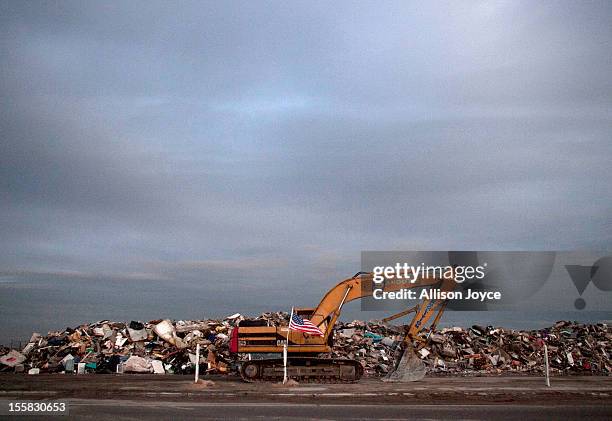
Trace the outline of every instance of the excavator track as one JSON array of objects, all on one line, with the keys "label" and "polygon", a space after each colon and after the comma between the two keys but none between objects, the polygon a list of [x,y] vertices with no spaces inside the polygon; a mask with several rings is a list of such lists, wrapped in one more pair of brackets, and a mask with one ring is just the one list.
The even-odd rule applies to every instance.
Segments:
[{"label": "excavator track", "polygon": [[[358,381],[363,374],[363,367],[358,361],[346,359],[338,359],[298,357],[289,359],[287,370],[288,378],[303,382],[328,383],[349,383]],[[240,371],[242,379],[248,382],[265,381],[282,381],[284,377],[284,367],[282,358],[276,358],[272,359],[264,359],[245,361],[241,364]]]}]

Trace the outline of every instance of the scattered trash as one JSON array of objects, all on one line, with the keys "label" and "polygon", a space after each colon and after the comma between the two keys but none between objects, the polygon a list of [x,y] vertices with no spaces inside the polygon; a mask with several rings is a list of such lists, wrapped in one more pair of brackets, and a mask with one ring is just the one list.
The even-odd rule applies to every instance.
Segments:
[{"label": "scattered trash", "polygon": [[[424,346],[417,348],[417,354],[430,373],[465,375],[472,373],[496,373],[511,372],[544,373],[544,344],[548,345],[551,374],[587,374],[608,375],[612,374],[610,358],[612,351],[612,328],[605,324],[582,324],[574,322],[562,321],[542,330],[522,331],[486,326],[473,326],[467,329],[459,327],[446,328],[423,334]],[[332,357],[357,359],[362,362],[366,376],[384,376],[395,363],[395,351],[402,338],[403,328],[372,322],[355,321],[348,323],[337,323]]]},{"label": "scattered trash", "polygon": [[[287,325],[289,315],[283,312],[262,314],[257,318],[246,320],[239,312],[221,320],[173,321],[165,319],[146,322],[134,321],[126,323],[105,320],[43,335],[34,332],[29,342],[21,351],[0,347],[0,371],[32,373],[72,373],[76,370],[78,374],[95,373],[123,373],[192,374],[197,363],[202,373],[235,373],[238,365],[234,355],[229,354],[230,330],[240,322],[272,326]],[[544,373],[544,344],[548,347],[550,370],[552,374],[586,374],[611,375],[612,330],[607,324],[584,324],[562,321],[548,328],[530,331],[520,331],[489,326],[455,327],[441,329],[422,335],[423,345],[416,348],[417,355],[430,373],[465,375],[472,373],[498,373],[509,372]],[[354,321],[347,323],[338,323],[334,333],[332,353],[327,357],[357,359],[362,363],[366,376],[385,376],[395,364],[398,346],[401,342],[404,328],[373,322]],[[195,350],[198,343],[201,348],[200,361],[195,361]]]},{"label": "scattered trash", "polygon": [[[122,373],[191,374],[195,367],[195,349],[197,344],[201,345],[202,355],[199,363],[206,372],[228,373],[233,362],[229,352],[229,331],[244,318],[239,313],[222,320],[181,321],[157,320],[147,322],[133,321],[126,323],[105,320],[55,332],[49,332],[45,337],[35,332],[22,352],[0,347],[0,371],[25,372],[32,368],[37,368],[42,373]],[[194,354],[194,361],[190,361],[190,354]]]}]

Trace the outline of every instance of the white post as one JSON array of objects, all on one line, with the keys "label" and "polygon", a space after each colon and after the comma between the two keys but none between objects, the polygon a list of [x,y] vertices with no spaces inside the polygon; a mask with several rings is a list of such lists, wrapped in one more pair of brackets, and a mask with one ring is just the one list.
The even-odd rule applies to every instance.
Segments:
[{"label": "white post", "polygon": [[200,351],[200,344],[198,343],[196,347],[196,357],[195,376],[195,383],[197,384],[199,379]]},{"label": "white post", "polygon": [[550,387],[549,369],[548,352],[547,346],[545,343],[544,347],[545,357],[545,366],[546,374],[545,372],[546,378],[546,386],[549,387]]},{"label": "white post", "polygon": [[294,310],[292,306],[289,320],[289,324],[287,328],[287,337],[283,347],[283,353],[284,373],[283,384],[286,384],[288,380],[288,372],[287,368],[288,358],[288,347],[289,337],[291,330],[289,327],[290,326]]},{"label": "white post", "polygon": [[284,373],[283,384],[286,384],[288,380],[287,363],[287,345],[285,342],[283,349],[283,355],[284,369]]}]

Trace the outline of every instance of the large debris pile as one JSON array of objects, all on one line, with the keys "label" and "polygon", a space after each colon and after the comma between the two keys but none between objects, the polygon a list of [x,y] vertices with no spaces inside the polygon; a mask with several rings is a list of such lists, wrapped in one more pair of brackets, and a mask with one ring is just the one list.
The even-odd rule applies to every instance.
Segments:
[{"label": "large debris pile", "polygon": [[[612,349],[612,328],[604,324],[582,324],[562,321],[549,328],[529,331],[520,331],[501,328],[474,326],[468,329],[458,327],[446,328],[433,332],[425,337],[426,345],[418,350],[417,354],[427,367],[429,372],[455,374],[520,372],[525,373],[539,373],[544,371],[544,344],[548,349],[551,372],[555,374],[587,374],[610,375],[612,371],[610,356]],[[362,361],[367,375],[385,375],[394,363],[395,350],[401,339],[401,330],[370,322],[354,321],[338,325],[334,350],[334,356],[356,358]]]},{"label": "large debris pile", "polygon": [[360,360],[364,368],[364,374],[367,376],[379,376],[384,375],[395,365],[395,349],[401,340],[402,337],[400,328],[379,324],[372,322],[353,321],[349,323],[338,323],[335,333],[335,338],[332,356],[335,358],[346,358]]},{"label": "large debris pile", "polygon": [[[227,373],[234,371],[235,356],[229,353],[229,331],[244,318],[239,313],[220,320],[175,321],[155,320],[146,323],[135,321],[129,323],[101,321],[42,335],[34,333],[26,346],[20,350],[0,349],[0,371],[28,372],[34,374],[41,372],[82,372],[111,373],[120,372],[189,374],[197,363],[195,351],[199,343],[201,350],[200,365],[208,372]],[[498,328],[474,326],[468,329],[456,327],[438,330],[424,337],[426,345],[416,351],[430,372],[460,375],[474,373],[543,372],[543,345],[548,345],[550,365],[554,374],[586,373],[604,375],[612,374],[610,359],[612,343],[612,329],[604,324],[587,325],[569,322],[559,322],[550,328],[531,331],[521,331]],[[356,359],[362,362],[367,376],[383,376],[394,367],[397,346],[401,342],[403,329],[374,322],[353,321],[349,323],[339,323],[335,329],[332,357]],[[289,313],[262,313],[256,320],[264,320],[270,325],[287,325]]]},{"label": "large debris pile", "polygon": [[108,373],[123,372],[187,374],[191,372],[196,362],[195,349],[199,343],[202,351],[199,364],[205,364],[210,371],[225,372],[229,371],[228,332],[241,318],[239,314],[220,320],[180,321],[156,320],[145,323],[134,321],[129,323],[113,322],[106,320],[67,329],[60,332],[49,332],[45,337],[35,332],[26,346],[21,351],[13,350],[0,358],[0,371],[27,371],[33,374],[40,372],[87,372]]}]

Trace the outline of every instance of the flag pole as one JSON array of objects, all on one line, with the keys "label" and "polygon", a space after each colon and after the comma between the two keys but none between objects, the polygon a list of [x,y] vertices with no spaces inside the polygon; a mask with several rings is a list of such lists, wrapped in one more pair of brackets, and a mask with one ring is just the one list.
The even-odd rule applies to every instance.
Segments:
[{"label": "flag pole", "polygon": [[283,385],[284,384],[286,384],[288,380],[287,369],[288,351],[288,347],[289,337],[291,330],[289,326],[290,326],[293,314],[293,307],[292,307],[290,316],[289,320],[289,324],[287,330],[287,336],[286,340],[284,344],[283,351],[284,373]]},{"label": "flag pole", "polygon": [[199,380],[199,373],[200,353],[200,343],[197,343],[196,350],[196,356],[195,375],[195,383],[197,384]]}]

